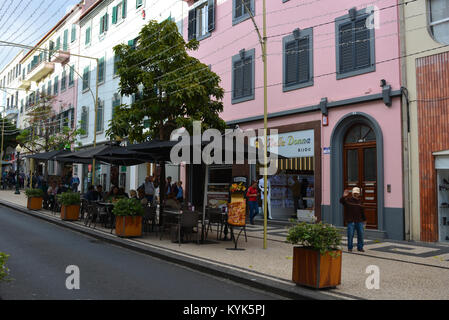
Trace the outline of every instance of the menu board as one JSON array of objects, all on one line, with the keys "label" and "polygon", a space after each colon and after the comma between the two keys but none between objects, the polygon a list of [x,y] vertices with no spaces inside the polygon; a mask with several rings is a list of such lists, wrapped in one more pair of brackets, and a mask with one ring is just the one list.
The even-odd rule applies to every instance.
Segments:
[{"label": "menu board", "polygon": [[228,203],[228,224],[232,225],[233,226],[244,226],[246,223],[246,203],[244,202],[236,202],[232,203]]}]

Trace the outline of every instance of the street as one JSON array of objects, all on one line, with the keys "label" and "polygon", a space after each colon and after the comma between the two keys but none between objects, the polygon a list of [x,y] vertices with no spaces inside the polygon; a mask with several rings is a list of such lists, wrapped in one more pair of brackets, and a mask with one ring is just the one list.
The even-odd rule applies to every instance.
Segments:
[{"label": "street", "polygon": [[[78,299],[133,299],[166,300],[258,300],[281,299],[281,297],[246,287],[229,281],[223,280],[103,242],[14,211],[0,206],[0,251],[10,255],[7,265],[11,271],[10,277],[14,280],[0,284],[0,299],[7,300],[23,299],[27,300]],[[73,275],[65,272],[68,266],[77,266],[79,270],[80,288],[72,290],[66,289],[66,280]]]}]

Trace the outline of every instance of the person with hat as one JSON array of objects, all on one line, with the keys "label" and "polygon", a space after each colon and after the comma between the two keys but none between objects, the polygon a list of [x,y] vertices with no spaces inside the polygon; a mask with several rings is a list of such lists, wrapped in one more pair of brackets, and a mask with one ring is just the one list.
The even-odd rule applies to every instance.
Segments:
[{"label": "person with hat", "polygon": [[357,231],[357,250],[360,252],[365,252],[363,248],[364,244],[364,227],[366,220],[362,203],[360,195],[360,188],[356,187],[352,188],[351,196],[349,190],[345,190],[343,196],[340,200],[344,207],[344,218],[347,224],[348,250],[350,252],[352,252],[353,246],[353,239],[355,231]]}]

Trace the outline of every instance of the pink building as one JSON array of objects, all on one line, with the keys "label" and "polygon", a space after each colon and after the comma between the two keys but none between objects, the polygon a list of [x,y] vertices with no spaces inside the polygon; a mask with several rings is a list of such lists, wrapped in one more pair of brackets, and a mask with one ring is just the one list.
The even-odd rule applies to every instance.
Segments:
[{"label": "pink building", "polygon": [[[313,1],[269,0],[267,4],[268,127],[279,129],[279,139],[285,142],[285,146],[279,148],[279,153],[289,158],[278,162],[278,174],[270,178],[271,187],[270,196],[273,219],[285,220],[296,214],[313,213],[319,220],[339,226],[344,226],[342,205],[338,202],[345,189],[360,188],[367,219],[367,228],[379,237],[404,239],[403,184],[402,180],[401,93],[398,9],[397,0],[373,0],[373,6],[368,8],[360,0],[317,0]],[[252,11],[260,31],[263,23],[262,0],[189,0],[183,35],[186,40],[194,37],[200,41],[200,49],[193,54],[220,76],[225,90],[223,118],[230,127],[237,125],[242,129],[263,128],[263,66],[261,46],[248,9]],[[239,167],[214,169],[224,171],[219,174],[212,173],[210,180],[215,192],[220,192],[220,175],[243,175],[250,179],[258,179],[255,166]],[[293,176],[304,182],[299,201],[292,193]]]}]

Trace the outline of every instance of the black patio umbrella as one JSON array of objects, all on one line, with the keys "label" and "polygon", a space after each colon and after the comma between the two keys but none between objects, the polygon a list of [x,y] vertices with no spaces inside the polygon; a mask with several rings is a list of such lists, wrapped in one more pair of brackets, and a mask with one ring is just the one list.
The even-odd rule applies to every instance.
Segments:
[{"label": "black patio umbrella", "polygon": [[30,155],[26,155],[25,158],[29,158],[34,159],[40,161],[44,161],[53,160],[56,158],[55,157],[70,153],[70,151],[68,150],[56,150],[48,152],[34,154]]}]

